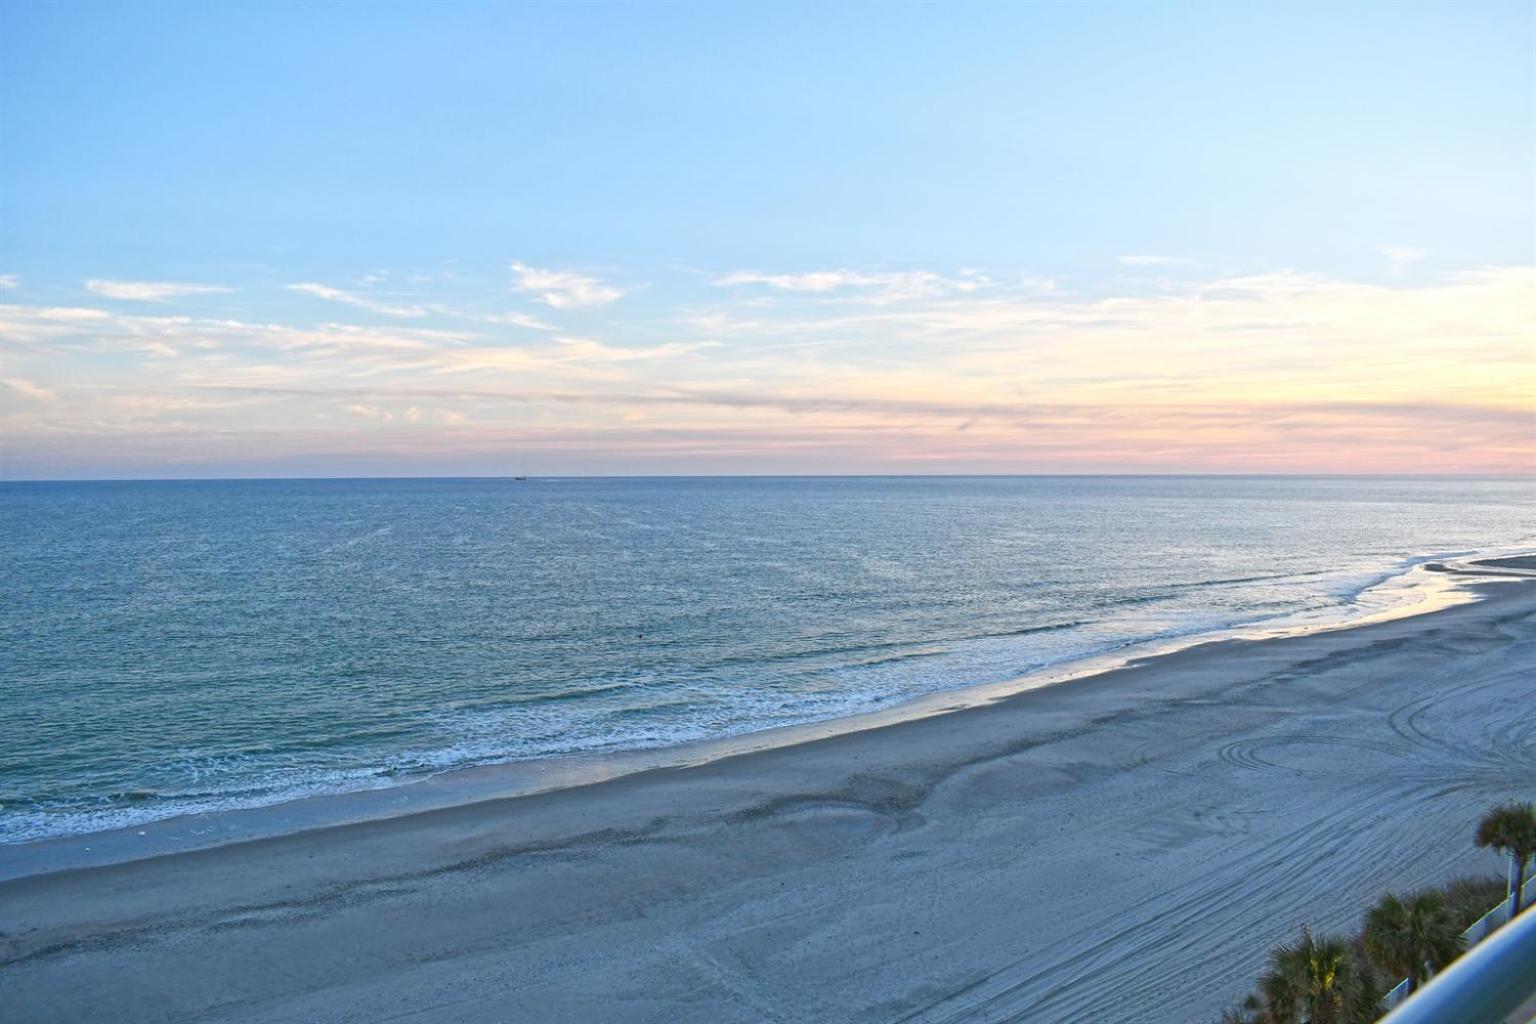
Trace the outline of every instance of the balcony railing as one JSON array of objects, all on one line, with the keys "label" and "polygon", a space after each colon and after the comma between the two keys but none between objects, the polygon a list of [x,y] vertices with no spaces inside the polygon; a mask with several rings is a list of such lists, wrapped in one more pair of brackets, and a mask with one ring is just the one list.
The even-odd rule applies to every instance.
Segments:
[{"label": "balcony railing", "polygon": [[[1470,949],[1496,930],[1508,920],[1513,899],[1508,895],[1504,901],[1491,910],[1462,933],[1463,949]],[[1381,1005],[1386,1009],[1391,1009],[1408,997],[1409,981],[1405,978],[1385,994]],[[1521,903],[1522,907],[1536,905],[1536,870],[1532,870],[1524,885]]]},{"label": "balcony railing", "polygon": [[1516,918],[1473,947],[1385,1017],[1380,1024],[1526,1024],[1523,1013],[1517,1018],[1516,1011],[1529,1010],[1536,997],[1536,908],[1526,907]]}]

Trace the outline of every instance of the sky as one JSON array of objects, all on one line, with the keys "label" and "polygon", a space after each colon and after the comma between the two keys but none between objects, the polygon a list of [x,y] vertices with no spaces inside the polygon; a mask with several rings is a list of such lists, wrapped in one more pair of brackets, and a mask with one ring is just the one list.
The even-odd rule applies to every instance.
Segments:
[{"label": "sky", "polygon": [[1191,4],[49,4],[0,1],[0,478],[809,473],[1536,472],[1536,4],[1525,3]]}]

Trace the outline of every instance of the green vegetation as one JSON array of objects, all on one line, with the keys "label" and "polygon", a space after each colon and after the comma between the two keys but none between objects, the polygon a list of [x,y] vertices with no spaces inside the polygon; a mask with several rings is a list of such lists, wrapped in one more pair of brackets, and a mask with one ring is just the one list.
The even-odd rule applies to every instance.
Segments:
[{"label": "green vegetation", "polygon": [[1370,959],[1387,974],[1408,979],[1410,992],[1462,953],[1461,932],[1445,909],[1444,898],[1437,892],[1427,891],[1404,898],[1388,893],[1367,915],[1362,936],[1362,943]]},{"label": "green vegetation", "polygon": [[1357,958],[1347,941],[1330,935],[1317,937],[1305,928],[1299,943],[1278,947],[1271,955],[1272,968],[1260,981],[1267,1011],[1276,1023],[1303,1020],[1316,1024],[1347,1024],[1370,1019],[1370,1010],[1379,998],[1370,969]]},{"label": "green vegetation", "polygon": [[[1462,953],[1462,933],[1507,896],[1505,880],[1491,876],[1458,879],[1438,888],[1405,894],[1387,893],[1366,913],[1360,934],[1353,939],[1317,934],[1304,927],[1300,940],[1272,949],[1268,968],[1254,993],[1219,1017],[1219,1024],[1369,1024],[1381,1017],[1380,997],[1404,978],[1410,979],[1410,992]],[[1478,826],[1476,844],[1518,857],[1517,879],[1523,883],[1525,860],[1536,853],[1536,806],[1513,802],[1493,809]]]},{"label": "green vegetation", "polygon": [[1458,933],[1462,933],[1506,897],[1507,889],[1504,879],[1491,875],[1459,878],[1433,891],[1439,893]]},{"label": "green vegetation", "polygon": [[1509,856],[1515,861],[1515,873],[1513,913],[1519,913],[1524,879],[1525,864],[1536,852],[1536,804],[1514,802],[1493,808],[1479,823],[1476,838],[1477,846],[1494,849]]}]

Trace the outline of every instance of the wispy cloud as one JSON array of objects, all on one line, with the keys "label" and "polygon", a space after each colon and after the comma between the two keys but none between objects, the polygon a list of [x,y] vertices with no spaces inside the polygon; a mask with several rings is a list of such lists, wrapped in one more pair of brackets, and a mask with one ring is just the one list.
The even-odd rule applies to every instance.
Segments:
[{"label": "wispy cloud", "polygon": [[487,314],[474,318],[486,323],[497,324],[506,324],[541,331],[555,331],[556,327],[528,314],[512,312],[508,313]]},{"label": "wispy cloud", "polygon": [[718,278],[715,283],[721,287],[763,286],[784,292],[817,293],[855,292],[886,302],[918,299],[937,296],[952,292],[969,293],[990,286],[993,282],[979,271],[967,270],[948,277],[932,271],[870,272],[845,269],[833,269],[794,273],[769,273],[752,270],[737,270]]},{"label": "wispy cloud", "polygon": [[[729,273],[715,283],[724,286],[749,285],[765,285],[773,288],[790,291],[827,292],[843,288],[883,284],[891,281],[891,275],[875,275],[846,270],[832,270],[797,273],[769,273],[742,270]],[[923,273],[919,275],[918,280],[935,280],[937,275]]]},{"label": "wispy cloud", "polygon": [[522,314],[467,314],[462,301],[431,302],[417,321],[302,324],[212,318],[165,310],[0,304],[0,356],[4,361],[0,430],[27,459],[100,457],[105,451],[194,460],[246,443],[274,453],[373,453],[485,450],[599,451],[606,458],[712,458],[712,471],[752,465],[790,472],[834,452],[841,467],[994,470],[1419,470],[1521,472],[1536,463],[1530,420],[1536,389],[1529,325],[1536,320],[1536,267],[1495,268],[1369,284],[1299,271],[1179,277],[1106,295],[1052,289],[1008,273],[978,270],[921,278],[900,302],[880,297],[904,283],[864,270],[761,275],[693,293],[692,304],[588,326],[579,333],[513,330]]},{"label": "wispy cloud", "polygon": [[58,396],[53,390],[46,388],[24,379],[13,377],[0,378],[0,384],[13,391],[32,399],[51,402],[57,400]]},{"label": "wispy cloud", "polygon": [[353,403],[345,406],[346,411],[357,416],[382,422],[391,422],[394,418],[393,414],[377,405],[362,403]]},{"label": "wispy cloud", "polygon": [[539,300],[556,309],[564,309],[605,305],[614,302],[624,294],[622,290],[595,277],[574,272],[529,266],[515,261],[511,266],[515,288],[521,292],[535,294]]},{"label": "wispy cloud", "polygon": [[1401,273],[1413,264],[1423,261],[1427,255],[1425,251],[1417,247],[1397,245],[1388,245],[1379,247],[1379,252],[1387,261],[1391,272],[1395,274]]},{"label": "wispy cloud", "polygon": [[156,282],[91,279],[85,282],[89,291],[113,299],[150,302],[164,302],[174,298],[217,293],[226,293],[233,290],[224,286],[179,282]]},{"label": "wispy cloud", "polygon": [[601,362],[618,363],[679,357],[711,346],[710,343],[683,344],[674,342],[650,346],[616,346],[585,338],[569,337],[555,338],[558,348],[554,349],[561,358]]},{"label": "wispy cloud", "polygon": [[1118,258],[1121,263],[1128,266],[1143,267],[1191,267],[1198,266],[1197,261],[1188,258],[1172,256],[1146,255],[1124,255]]},{"label": "wispy cloud", "polygon": [[0,274],[0,290],[8,290],[18,288],[20,281],[18,275],[11,273]]},{"label": "wispy cloud", "polygon": [[403,305],[380,301],[364,295],[318,283],[299,283],[285,286],[288,290],[306,294],[322,299],[348,305],[395,318],[415,318],[427,315],[430,309],[417,305]]}]

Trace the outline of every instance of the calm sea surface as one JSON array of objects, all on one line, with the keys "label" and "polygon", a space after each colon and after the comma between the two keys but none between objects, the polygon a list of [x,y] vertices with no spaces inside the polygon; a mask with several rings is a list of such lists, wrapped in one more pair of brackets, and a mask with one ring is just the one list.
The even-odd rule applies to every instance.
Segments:
[{"label": "calm sea surface", "polygon": [[1536,493],[1531,482],[1478,480],[1151,478],[455,480],[0,484],[0,842],[126,825],[195,810],[260,805],[311,793],[365,788],[430,770],[560,754],[658,746],[865,711],[925,693],[1002,680],[1074,657],[1306,611],[1350,612],[1362,593],[1423,558],[1536,546]]}]

